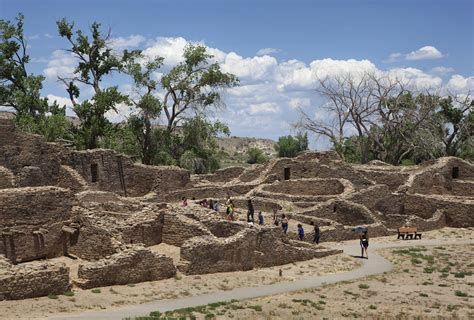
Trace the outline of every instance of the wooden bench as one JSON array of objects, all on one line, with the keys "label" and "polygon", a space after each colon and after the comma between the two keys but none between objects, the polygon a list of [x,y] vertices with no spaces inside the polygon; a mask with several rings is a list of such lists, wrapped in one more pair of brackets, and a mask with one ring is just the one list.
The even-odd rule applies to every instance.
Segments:
[{"label": "wooden bench", "polygon": [[402,228],[398,228],[398,235],[397,239],[401,239],[400,238],[405,240],[412,239],[421,239],[422,234],[417,232],[417,228],[415,227],[400,227]]}]

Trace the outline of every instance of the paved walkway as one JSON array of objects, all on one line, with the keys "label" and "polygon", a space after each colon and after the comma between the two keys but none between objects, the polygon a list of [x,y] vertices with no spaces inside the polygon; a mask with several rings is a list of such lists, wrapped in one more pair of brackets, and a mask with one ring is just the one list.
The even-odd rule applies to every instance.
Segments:
[{"label": "paved walkway", "polygon": [[[55,316],[50,317],[50,319],[121,319],[128,317],[147,315],[153,311],[159,311],[163,312],[176,309],[204,305],[215,302],[235,299],[238,300],[243,300],[312,288],[348,280],[352,280],[386,272],[391,271],[393,266],[388,260],[375,253],[375,249],[414,246],[418,246],[466,244],[473,244],[474,240],[414,240],[412,241],[399,241],[388,244],[379,244],[371,242],[369,249],[369,259],[361,259],[362,266],[351,271],[321,276],[312,276],[289,282],[284,282],[254,287],[246,287],[238,288],[227,291],[222,291],[195,296],[166,300],[161,300],[154,302],[99,311],[88,311],[78,314]],[[360,248],[358,244],[345,244],[347,245],[334,246],[334,248],[343,249],[345,253],[352,255],[360,255]]]}]

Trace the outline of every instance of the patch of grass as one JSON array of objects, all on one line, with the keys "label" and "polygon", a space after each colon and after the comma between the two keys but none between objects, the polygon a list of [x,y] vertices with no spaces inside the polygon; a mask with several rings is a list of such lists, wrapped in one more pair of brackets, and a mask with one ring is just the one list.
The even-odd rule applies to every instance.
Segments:
[{"label": "patch of grass", "polygon": [[177,280],[181,280],[182,278],[180,275],[176,274],[175,273],[174,279]]},{"label": "patch of grass", "polygon": [[91,292],[96,294],[100,294],[101,293],[101,289],[95,288],[96,289],[92,289]]},{"label": "patch of grass", "polygon": [[377,308],[377,306],[371,304],[370,306],[369,304],[369,309],[374,310],[378,309]]},{"label": "patch of grass", "polygon": [[370,288],[370,286],[366,284],[359,284],[358,288],[359,287],[361,289],[366,289]]},{"label": "patch of grass", "polygon": [[69,297],[70,297],[74,296],[74,292],[70,290],[67,291],[62,294]]},{"label": "patch of grass", "polygon": [[126,285],[129,287],[135,287],[136,285],[132,283]]},{"label": "patch of grass", "polygon": [[262,306],[258,305],[250,305],[248,306],[247,307],[247,308],[252,309],[258,312],[261,312],[262,310]]},{"label": "patch of grass", "polygon": [[434,269],[435,268],[429,267],[425,267],[424,269],[424,273],[429,273],[429,274],[433,273]]},{"label": "patch of grass", "polygon": [[421,284],[423,285],[433,285],[433,282],[429,281],[426,281]]},{"label": "patch of grass", "polygon": [[428,297],[428,294],[421,292],[423,293],[419,293],[419,296],[424,297]]},{"label": "patch of grass", "polygon": [[409,273],[409,269],[403,269],[403,272],[408,273]]},{"label": "patch of grass", "polygon": [[449,285],[447,284],[442,283],[437,286],[441,287],[449,287]]},{"label": "patch of grass", "polygon": [[444,279],[448,277],[449,275],[449,273],[443,273],[439,276]]},{"label": "patch of grass", "polygon": [[447,306],[447,310],[450,312],[455,311],[461,306],[457,305],[454,305],[450,304]]},{"label": "patch of grass", "polygon": [[416,258],[412,258],[411,260],[412,264],[416,265],[417,264],[421,264],[422,262],[420,259]]},{"label": "patch of grass", "polygon": [[48,293],[48,298],[51,299],[58,299],[58,296],[55,294],[50,293],[49,295]]},{"label": "patch of grass", "polygon": [[455,296],[462,297],[467,297],[468,295],[468,294],[459,290],[456,290],[455,292]]},{"label": "patch of grass", "polygon": [[471,276],[472,274],[472,273],[470,270],[469,272],[461,271],[462,272],[457,272],[451,273],[455,276],[453,277],[460,278],[464,278],[466,276]]}]

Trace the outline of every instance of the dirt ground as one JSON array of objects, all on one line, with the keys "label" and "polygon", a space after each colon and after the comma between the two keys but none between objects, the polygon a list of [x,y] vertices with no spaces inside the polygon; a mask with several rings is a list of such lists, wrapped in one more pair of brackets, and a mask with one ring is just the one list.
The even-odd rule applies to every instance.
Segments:
[{"label": "dirt ground", "polygon": [[[62,295],[14,301],[0,301],[0,319],[45,319],[50,315],[62,313],[72,313],[87,310],[94,310],[110,308],[126,305],[144,303],[162,299],[169,299],[187,296],[193,296],[213,292],[230,290],[239,287],[251,287],[285,281],[292,281],[304,277],[348,271],[360,266],[360,262],[355,260],[344,254],[340,254],[319,259],[314,259],[275,267],[256,269],[248,271],[223,273],[192,276],[186,276],[179,273],[175,278],[157,281],[118,286],[103,287],[98,289],[88,290],[73,288],[73,296]],[[172,257],[175,261],[179,260],[179,248],[165,244],[161,244],[150,248],[154,251],[166,254]],[[72,269],[71,276],[73,279],[77,273],[77,262],[73,260],[62,257],[53,260],[65,262]],[[280,268],[282,272],[282,277],[278,276]]]},{"label": "dirt ground", "polygon": [[[308,290],[259,298],[240,302],[236,301],[212,304],[188,310],[181,310],[167,315],[177,316],[191,312],[198,319],[340,319],[348,318],[375,319],[474,319],[473,287],[474,283],[474,245],[459,245],[447,246],[439,245],[437,246],[417,246],[393,249],[384,249],[377,252],[394,263],[394,271],[358,280],[344,282]],[[442,230],[433,231],[426,234],[426,239],[455,239],[461,237],[465,239],[473,239],[474,229],[456,229],[446,228]],[[385,237],[372,240],[382,243],[393,241],[393,237]]]}]

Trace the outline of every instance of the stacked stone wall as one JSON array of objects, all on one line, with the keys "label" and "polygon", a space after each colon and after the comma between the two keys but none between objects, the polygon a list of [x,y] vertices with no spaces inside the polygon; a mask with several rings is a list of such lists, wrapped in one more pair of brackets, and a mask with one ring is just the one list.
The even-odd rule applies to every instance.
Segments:
[{"label": "stacked stone wall", "polygon": [[112,285],[121,285],[149,281],[154,281],[173,277],[176,273],[176,269],[171,258],[164,255],[154,253],[148,249],[139,245],[134,246],[128,246],[125,250],[113,255],[107,259],[103,259],[99,261],[82,264],[79,265],[78,274],[78,278],[75,282],[80,288],[89,288]]},{"label": "stacked stone wall", "polygon": [[69,274],[69,268],[62,263],[35,262],[27,263],[15,266],[9,265],[4,261],[0,261],[0,300],[14,300],[46,296],[50,294],[61,294],[70,289]]},{"label": "stacked stone wall", "polygon": [[175,214],[165,213],[163,223],[164,227],[163,228],[162,242],[168,244],[181,247],[185,241],[196,236],[206,236],[212,235],[210,231],[200,222],[180,214]]}]

